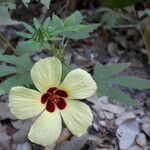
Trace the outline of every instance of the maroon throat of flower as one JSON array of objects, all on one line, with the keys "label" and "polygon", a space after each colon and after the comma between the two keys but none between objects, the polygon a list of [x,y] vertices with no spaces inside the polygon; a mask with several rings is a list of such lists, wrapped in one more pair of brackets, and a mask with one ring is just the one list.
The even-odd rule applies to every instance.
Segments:
[{"label": "maroon throat of flower", "polygon": [[66,106],[65,98],[69,97],[68,96],[67,92],[63,90],[61,90],[55,87],[50,88],[47,92],[48,93],[44,93],[41,98],[41,102],[42,104],[46,104],[46,110],[49,112],[54,112],[55,110],[56,105],[60,110],[63,110]]}]

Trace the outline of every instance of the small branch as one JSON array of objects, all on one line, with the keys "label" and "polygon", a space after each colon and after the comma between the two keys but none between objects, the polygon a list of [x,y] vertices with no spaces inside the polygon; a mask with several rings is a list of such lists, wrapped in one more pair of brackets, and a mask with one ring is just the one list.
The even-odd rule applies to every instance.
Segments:
[{"label": "small branch", "polygon": [[[147,44],[145,40],[143,32],[141,28],[141,25],[137,16],[136,13],[134,6],[133,5],[133,10],[134,16],[136,20],[137,24],[137,28],[139,31],[143,40],[145,47],[147,50],[148,51],[149,49]],[[150,53],[148,52],[149,63],[150,63]]]},{"label": "small branch", "polygon": [[133,24],[129,25],[118,25],[111,28],[116,29],[131,28],[136,28],[137,24]]},{"label": "small branch", "polygon": [[63,128],[62,132],[60,136],[56,142],[56,144],[57,144],[61,143],[65,141],[71,137],[71,133],[70,132],[67,128]]},{"label": "small branch", "polygon": [[57,13],[57,15],[61,14],[62,11],[69,5],[69,1],[67,1],[65,5],[62,7],[61,8]]},{"label": "small branch", "polygon": [[7,39],[0,31],[0,39],[4,41],[6,45],[12,49],[12,51],[16,52],[15,51],[15,49]]}]

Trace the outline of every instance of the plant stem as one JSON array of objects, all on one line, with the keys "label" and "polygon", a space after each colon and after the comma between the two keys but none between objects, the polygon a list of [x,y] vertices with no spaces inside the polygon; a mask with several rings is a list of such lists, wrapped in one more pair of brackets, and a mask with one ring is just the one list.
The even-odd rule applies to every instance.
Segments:
[{"label": "plant stem", "polygon": [[[139,30],[144,43],[146,49],[148,50],[149,49],[145,40],[143,32],[141,29],[140,22],[139,24]],[[149,55],[149,57],[150,57],[150,56]]]},{"label": "plant stem", "polygon": [[15,49],[4,35],[0,32],[0,39],[1,39],[7,44],[5,45],[9,45],[7,46],[11,48],[14,53],[15,51]]},{"label": "plant stem", "polygon": [[[141,28],[141,25],[137,16],[136,13],[134,6],[133,5],[133,10],[134,16],[136,20],[137,24],[137,28],[139,31],[143,40],[145,47],[147,50],[148,51],[149,49],[145,40],[143,32]],[[148,52],[149,63],[150,63],[150,53]]]}]

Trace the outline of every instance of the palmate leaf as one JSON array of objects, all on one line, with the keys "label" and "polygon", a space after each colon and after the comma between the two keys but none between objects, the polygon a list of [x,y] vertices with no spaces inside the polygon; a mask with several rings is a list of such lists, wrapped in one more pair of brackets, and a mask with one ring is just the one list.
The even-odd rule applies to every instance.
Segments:
[{"label": "palmate leaf", "polygon": [[44,49],[50,49],[51,48],[49,43],[47,42],[41,43],[37,43],[31,40],[27,40],[29,41],[25,41],[19,42],[16,48],[16,49],[15,53],[20,56],[21,56],[27,53],[31,55]]},{"label": "palmate leaf", "polygon": [[36,30],[30,25],[24,22],[21,22],[23,25],[29,32],[34,33],[35,33]]},{"label": "palmate leaf", "polygon": [[17,69],[16,71],[15,67],[6,66],[4,65],[0,65],[0,77],[1,77],[12,74],[17,73]]},{"label": "palmate leaf", "polygon": [[77,30],[77,33],[80,28],[85,28],[80,24],[81,22],[83,17],[82,16],[80,12],[78,11],[77,11],[71,15],[64,20],[64,21],[57,16],[55,15],[52,16],[52,28],[53,28],[52,32],[59,34],[63,34],[68,31],[74,31],[76,32]]},{"label": "palmate leaf", "polygon": [[43,27],[45,28],[49,28],[51,20],[50,21],[50,17],[48,17],[48,19],[47,17],[43,23]]},{"label": "palmate leaf", "polygon": [[99,97],[103,96],[107,96],[113,100],[116,100],[121,102],[122,103],[135,106],[136,104],[132,98],[128,95],[117,89],[112,87],[112,86],[105,82],[105,83],[103,82],[101,83],[99,83],[98,86],[97,96]]},{"label": "palmate leaf", "polygon": [[141,90],[146,89],[150,89],[150,80],[142,79],[137,77],[129,76],[123,76],[119,77],[113,78],[110,79],[110,83],[115,84],[119,84],[119,85],[131,88],[133,88]]},{"label": "palmate leaf", "polygon": [[99,24],[93,24],[87,25],[81,24],[83,18],[82,14],[78,11],[75,12],[71,15],[67,17],[67,18],[63,20],[58,17],[59,16],[53,15],[52,20],[52,31],[51,31],[54,35],[57,34],[57,35],[59,34],[65,37],[65,38],[74,39],[83,39],[89,37],[89,33],[93,32],[93,30],[97,28],[97,27],[101,25]]},{"label": "palmate leaf", "polygon": [[77,32],[73,31],[75,32],[71,31],[67,31],[63,34],[66,38],[78,40],[79,39],[83,39],[89,37],[90,37],[90,33],[94,31],[92,30],[94,30],[99,26],[101,25],[99,24],[92,24],[88,25],[82,25],[81,24],[80,29],[78,25],[76,26],[77,28]]},{"label": "palmate leaf", "polygon": [[18,35],[28,39],[31,39],[32,38],[32,34],[27,33],[23,32],[16,32]]},{"label": "palmate leaf", "polygon": [[17,56],[11,55],[4,55],[0,54],[0,61],[4,61],[4,62],[12,64],[16,64],[17,62]]},{"label": "palmate leaf", "polygon": [[77,40],[86,38],[90,36],[89,34],[101,24],[91,24],[87,25],[81,24],[83,18],[82,14],[78,11],[76,11],[65,19],[64,20],[55,15],[52,16],[52,18],[51,20],[49,16],[41,25],[40,23],[35,17],[34,20],[34,27],[33,27],[26,23],[23,23],[24,27],[31,33],[17,32],[18,34],[19,35],[23,37],[36,42],[36,44],[39,43],[55,41],[59,41],[63,38],[75,39]]},{"label": "palmate leaf", "polygon": [[[128,68],[131,64],[132,63],[124,63],[114,64],[109,66],[105,66],[99,63],[100,64],[96,64],[95,67],[94,72],[95,70],[95,74],[98,74],[99,72],[101,73],[97,76],[94,76],[98,79],[97,80],[99,79],[104,80],[102,79],[107,79],[114,75],[119,73]],[[98,73],[97,71],[98,69]]]},{"label": "palmate leaf", "polygon": [[32,81],[30,75],[30,71],[33,64],[32,64],[31,60],[27,54],[20,57],[13,56],[9,55],[0,55],[0,61],[3,61],[7,63],[11,64],[13,65],[7,66],[1,66],[2,68],[2,70],[0,70],[1,76],[11,75],[11,76],[7,78],[7,79],[0,83],[1,94],[8,92],[9,92],[10,89],[15,86],[25,86],[29,87],[32,83]]},{"label": "palmate leaf", "polygon": [[52,34],[56,34],[57,35],[62,33],[66,30],[65,29],[64,25],[63,20],[61,20],[58,16],[54,15],[52,17],[52,23],[51,30]]},{"label": "palmate leaf", "polygon": [[21,74],[17,74],[11,77],[10,77],[4,81],[0,84],[0,88],[2,89],[3,93],[0,94],[3,94],[9,92],[12,87],[19,86],[24,86],[29,87],[30,85],[31,83],[32,85],[32,81],[29,75],[29,73],[25,73]]},{"label": "palmate leaf", "polygon": [[[103,7],[99,9],[93,14],[92,18],[97,17],[99,18],[96,19],[101,20],[99,21],[107,27],[110,28],[117,27],[117,25],[128,24],[126,23],[134,24],[134,20],[129,18],[131,17],[127,15],[125,15],[122,13],[116,10],[115,10],[108,8]],[[100,19],[99,17],[97,16],[100,16]]]},{"label": "palmate leaf", "polygon": [[83,18],[82,14],[78,11],[76,11],[64,20],[64,25],[70,26],[73,25],[77,25],[81,23],[83,19]]},{"label": "palmate leaf", "polygon": [[133,88],[141,90],[145,89],[149,89],[150,87],[150,81],[145,79],[137,78],[139,77],[129,76],[124,76],[114,77],[112,76],[116,75],[128,67],[129,67],[130,63],[119,63],[121,64],[116,64],[109,66],[105,66],[101,64],[96,64],[96,65],[94,69],[94,78],[97,84],[98,89],[97,90],[97,95],[100,96],[107,96],[111,98],[113,99],[111,100],[117,100],[123,103],[129,104],[130,105],[134,105],[136,104],[132,98],[126,94],[119,90],[114,87],[113,88],[113,84],[115,84],[127,87],[129,88]]},{"label": "palmate leaf", "polygon": [[16,66],[16,70],[17,68],[21,68],[21,67],[26,69],[27,70],[31,68],[32,67],[32,63],[28,55],[27,54],[20,57],[9,55],[0,55],[0,61],[4,61],[4,62],[12,64]]},{"label": "palmate leaf", "polygon": [[35,28],[38,30],[39,29],[41,25],[38,19],[34,18],[33,20]]}]

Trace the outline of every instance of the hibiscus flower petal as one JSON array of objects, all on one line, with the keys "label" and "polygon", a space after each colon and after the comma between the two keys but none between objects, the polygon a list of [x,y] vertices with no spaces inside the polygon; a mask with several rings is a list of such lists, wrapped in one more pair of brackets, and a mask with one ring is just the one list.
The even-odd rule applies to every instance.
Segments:
[{"label": "hibiscus flower petal", "polygon": [[65,109],[61,110],[60,111],[62,117],[67,127],[70,131],[73,134],[77,136],[79,136],[87,132],[88,127],[92,125],[93,116],[90,108],[89,107],[89,106],[82,102],[75,100],[67,100],[67,105]]},{"label": "hibiscus flower petal", "polygon": [[41,59],[36,63],[35,64],[32,68],[31,71],[31,77],[34,83],[38,90],[44,93],[51,87],[56,87],[60,84],[62,69],[62,65],[60,61],[59,60],[59,59],[53,57],[53,58],[51,57],[47,57],[49,58]]},{"label": "hibiscus flower petal", "polygon": [[41,98],[42,94],[40,92],[30,89],[23,87],[19,87],[19,86],[11,89],[9,95],[9,106],[10,110],[17,118],[21,119],[25,119],[33,117],[37,115],[43,111],[45,107],[46,106],[41,103]]},{"label": "hibiscus flower petal", "polygon": [[85,71],[81,69],[74,69],[76,70],[72,70],[66,77],[63,82],[60,86],[60,88],[61,88],[67,92],[68,94],[68,99],[83,99],[88,97],[92,95],[96,91],[97,87],[95,82],[92,78],[90,74]]},{"label": "hibiscus flower petal", "polygon": [[38,144],[45,146],[53,143],[57,140],[61,133],[62,128],[61,117],[59,112],[57,111],[59,110],[55,110],[53,113],[47,112],[49,111],[44,111],[41,115],[32,126],[29,132],[28,136],[31,141]]}]

